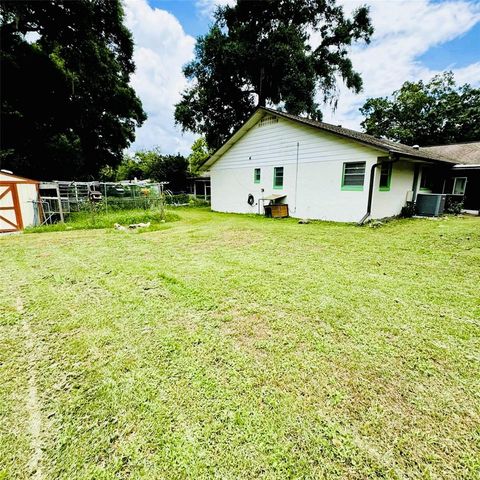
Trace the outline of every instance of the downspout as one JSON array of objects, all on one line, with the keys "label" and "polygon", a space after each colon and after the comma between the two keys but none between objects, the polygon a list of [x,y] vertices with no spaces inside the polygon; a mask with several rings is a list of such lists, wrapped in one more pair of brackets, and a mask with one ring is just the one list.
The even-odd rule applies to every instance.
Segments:
[{"label": "downspout", "polygon": [[412,202],[415,203],[418,190],[418,182],[420,171],[420,165],[416,162],[414,169],[414,175],[412,189]]},{"label": "downspout", "polygon": [[[358,225],[363,225],[370,216],[371,215],[372,205],[373,194],[375,175],[375,169],[382,165],[382,164],[387,162],[376,162],[378,163],[373,164],[371,168],[370,175],[369,188],[367,206],[367,210],[365,214],[362,218],[358,223]],[[400,159],[394,154],[389,153],[389,156],[392,160],[388,162],[393,164]]]},{"label": "downspout", "polygon": [[297,194],[298,176],[299,156],[299,142],[297,142],[296,149],[296,166],[295,185],[295,193],[294,200],[295,204],[294,209],[294,213],[296,213],[297,201]]}]

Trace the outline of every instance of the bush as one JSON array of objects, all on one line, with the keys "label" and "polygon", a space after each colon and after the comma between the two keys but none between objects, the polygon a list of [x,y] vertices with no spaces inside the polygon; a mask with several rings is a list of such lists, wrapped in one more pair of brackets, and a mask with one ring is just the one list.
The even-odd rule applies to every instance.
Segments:
[{"label": "bush", "polygon": [[169,205],[185,205],[189,204],[190,198],[189,194],[184,193],[186,194],[165,195],[165,203]]},{"label": "bush", "polygon": [[185,206],[200,207],[210,206],[210,202],[207,200],[184,193],[186,194],[174,194],[176,195],[171,194],[165,196],[165,204],[178,206],[179,205]]},{"label": "bush", "polygon": [[460,214],[463,208],[464,203],[463,202],[463,198],[460,200],[450,197],[452,196],[447,196],[445,207],[445,213],[453,214],[456,215]]},{"label": "bush", "polygon": [[401,208],[400,217],[403,218],[410,218],[414,216],[417,212],[416,206],[414,202],[407,202],[405,206]]},{"label": "bush", "polygon": [[189,205],[195,207],[205,207],[210,206],[210,202],[207,200],[201,198],[195,197],[192,196],[189,200]]},{"label": "bush", "polygon": [[106,211],[111,211],[126,210],[139,209],[148,210],[154,208],[163,209],[163,202],[161,198],[147,197],[141,197],[133,198],[129,197],[121,198],[122,197],[115,198],[109,197],[106,203],[104,200],[100,202],[105,212]]}]

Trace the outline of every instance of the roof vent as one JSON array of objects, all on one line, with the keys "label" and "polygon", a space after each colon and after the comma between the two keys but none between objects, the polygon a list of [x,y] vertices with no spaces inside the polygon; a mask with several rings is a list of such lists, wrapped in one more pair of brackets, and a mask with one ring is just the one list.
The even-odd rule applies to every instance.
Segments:
[{"label": "roof vent", "polygon": [[272,115],[265,115],[258,123],[258,127],[260,127],[271,124],[278,123],[278,118]]},{"label": "roof vent", "polygon": [[420,148],[418,144],[414,144],[412,148],[416,150],[420,150],[418,149]]}]

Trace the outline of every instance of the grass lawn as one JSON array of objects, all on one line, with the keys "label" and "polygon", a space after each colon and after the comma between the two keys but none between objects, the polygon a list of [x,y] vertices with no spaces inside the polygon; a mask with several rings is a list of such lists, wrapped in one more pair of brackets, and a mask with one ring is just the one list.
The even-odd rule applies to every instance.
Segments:
[{"label": "grass lawn", "polygon": [[133,234],[108,230],[84,230],[0,237],[0,479],[30,479],[38,459],[36,479],[197,479],[440,478],[445,479],[480,478],[480,218],[395,221],[376,229],[329,223],[298,224],[294,221],[210,213],[203,209],[177,210],[181,218],[157,231]]}]

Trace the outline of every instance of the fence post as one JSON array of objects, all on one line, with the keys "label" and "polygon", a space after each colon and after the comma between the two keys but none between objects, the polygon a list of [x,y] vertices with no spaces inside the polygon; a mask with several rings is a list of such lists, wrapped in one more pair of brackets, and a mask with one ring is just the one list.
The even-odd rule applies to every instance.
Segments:
[{"label": "fence post", "polygon": [[61,200],[60,191],[58,183],[57,182],[56,187],[57,199],[58,203],[60,219],[61,223],[64,223],[64,218],[62,205]]},{"label": "fence post", "polygon": [[108,213],[108,203],[107,190],[107,186],[105,181],[104,186],[104,191],[105,201],[105,205],[106,213]]}]

